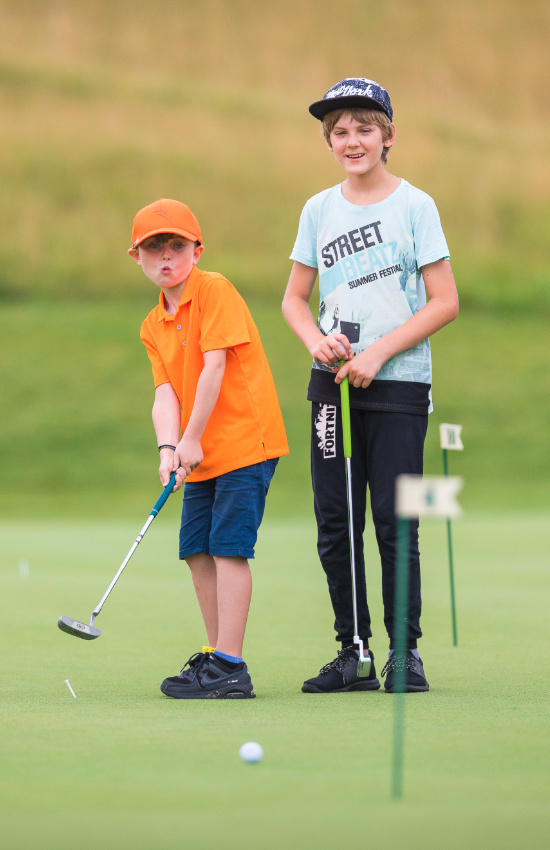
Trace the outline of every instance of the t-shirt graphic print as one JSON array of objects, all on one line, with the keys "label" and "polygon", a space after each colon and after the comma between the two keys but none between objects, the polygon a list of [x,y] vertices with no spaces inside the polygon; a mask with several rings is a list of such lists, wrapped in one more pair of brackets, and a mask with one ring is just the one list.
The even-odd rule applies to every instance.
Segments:
[{"label": "t-shirt graphic print", "polygon": [[[352,323],[359,326],[358,341],[351,341],[354,354],[358,354],[378,339],[400,326],[415,314],[427,302],[420,266],[450,256],[435,203],[429,196],[402,180],[398,188],[382,202],[368,206],[360,206],[350,203],[343,197],[341,185],[332,187],[311,198],[304,207],[291,259],[318,269],[320,302],[317,325],[325,335],[335,331],[344,332],[343,328]],[[431,385],[431,362],[429,339],[397,355],[384,364],[375,380],[418,382]],[[313,369],[331,372],[331,368],[314,361]]]}]

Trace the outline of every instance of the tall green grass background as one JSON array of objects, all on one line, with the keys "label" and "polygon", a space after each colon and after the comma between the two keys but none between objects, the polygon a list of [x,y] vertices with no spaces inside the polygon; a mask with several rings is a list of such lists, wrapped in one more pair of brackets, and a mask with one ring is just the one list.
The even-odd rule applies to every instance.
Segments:
[{"label": "tall green grass background", "polygon": [[385,4],[355,0],[253,3],[246,0],[173,1],[107,0],[2,0],[0,72],[0,224],[3,239],[0,271],[2,514],[11,516],[134,514],[158,488],[154,434],[150,420],[153,387],[138,327],[158,295],[126,253],[134,213],[162,195],[185,200],[201,220],[206,247],[200,266],[224,272],[250,302],[272,365],[289,433],[292,455],[281,464],[273,490],[271,510],[280,514],[309,511],[307,379],[310,359],[283,322],[280,311],[299,214],[306,198],[343,178],[306,107],[341,77],[360,74],[380,81],[391,93],[398,133],[388,167],[432,195],[439,206],[461,299],[461,317],[433,339],[435,408],[428,437],[426,469],[439,473],[438,422],[462,423],[466,451],[450,466],[468,478],[463,501],[468,508],[548,508],[548,356],[550,204],[549,126],[547,109],[549,6],[543,2],[444,2],[393,0]]}]

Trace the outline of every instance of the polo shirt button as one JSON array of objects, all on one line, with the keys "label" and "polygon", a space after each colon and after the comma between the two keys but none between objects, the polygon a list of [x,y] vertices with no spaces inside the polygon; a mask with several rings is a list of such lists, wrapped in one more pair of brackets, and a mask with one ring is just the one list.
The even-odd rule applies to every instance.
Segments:
[{"label": "polo shirt button", "polygon": [[181,330],[181,325],[178,325],[177,328],[177,330]]}]

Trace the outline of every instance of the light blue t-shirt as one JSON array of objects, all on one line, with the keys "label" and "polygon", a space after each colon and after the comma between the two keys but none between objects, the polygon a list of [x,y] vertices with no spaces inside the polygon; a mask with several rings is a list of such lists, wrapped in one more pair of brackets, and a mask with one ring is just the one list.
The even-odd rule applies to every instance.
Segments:
[{"label": "light blue t-shirt", "polygon": [[[350,203],[343,197],[341,184],[327,189],[308,200],[301,215],[298,233],[291,259],[319,270],[320,303],[318,325],[324,334],[341,330],[341,322],[359,325],[359,342],[352,344],[354,354],[358,354],[378,339],[400,326],[415,314],[426,302],[425,288],[420,269],[424,265],[450,256],[436,206],[432,198],[402,179],[400,185],[391,195],[377,204],[361,206]],[[380,380],[410,381],[431,384],[431,360],[429,339],[397,355],[385,363],[376,378]],[[326,370],[331,368],[315,361],[314,368]]]}]

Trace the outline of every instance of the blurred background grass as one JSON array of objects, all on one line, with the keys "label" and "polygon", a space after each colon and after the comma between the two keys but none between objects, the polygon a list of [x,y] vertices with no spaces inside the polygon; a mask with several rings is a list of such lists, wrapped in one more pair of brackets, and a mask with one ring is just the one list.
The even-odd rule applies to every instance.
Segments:
[{"label": "blurred background grass", "polygon": [[224,272],[246,297],[262,333],[283,406],[292,454],[281,464],[272,489],[271,512],[310,512],[306,386],[310,359],[283,323],[280,310],[299,214],[306,199],[342,177],[306,107],[343,76],[369,76],[390,89],[399,137],[390,157],[389,169],[433,195],[440,210],[461,298],[461,317],[433,339],[435,408],[428,436],[427,470],[441,471],[437,426],[441,421],[461,422],[466,450],[451,457],[451,471],[467,477],[462,503],[468,508],[534,510],[549,507],[548,396],[550,385],[548,358],[550,203],[549,113],[546,109],[549,60],[550,7],[541,2],[396,0],[383,5],[356,0],[253,3],[249,0],[161,1],[121,0],[0,0],[2,35],[0,59],[0,220],[3,250],[0,267],[1,399],[0,509],[7,517],[132,515],[149,507],[157,495],[156,450],[150,418],[153,390],[148,362],[139,338],[139,324],[156,301],[156,292],[127,256],[132,216],[140,207],[163,195],[187,201],[200,219],[207,247],[200,266]]}]

